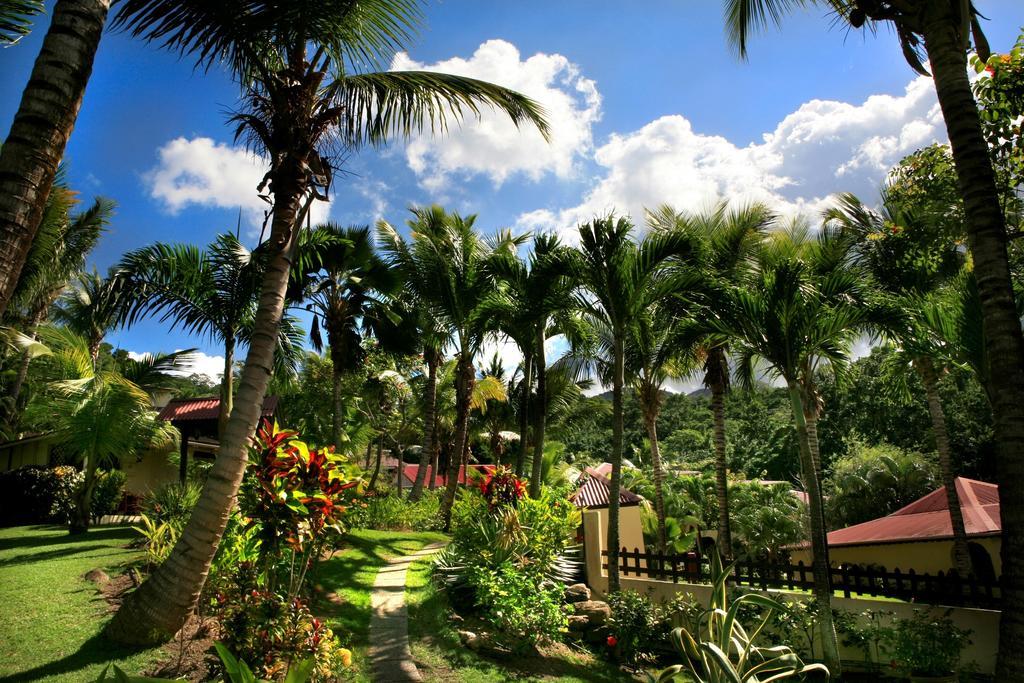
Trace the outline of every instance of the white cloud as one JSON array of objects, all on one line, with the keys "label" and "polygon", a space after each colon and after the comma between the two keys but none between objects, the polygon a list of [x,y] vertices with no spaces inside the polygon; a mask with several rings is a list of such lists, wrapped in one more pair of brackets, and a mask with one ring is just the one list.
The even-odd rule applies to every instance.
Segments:
[{"label": "white cloud", "polygon": [[[253,230],[258,232],[270,205],[259,198],[257,190],[269,166],[265,159],[244,149],[229,146],[206,137],[185,138],[179,137],[168,142],[157,150],[158,164],[143,176],[152,197],[159,200],[170,213],[175,214],[190,206],[242,210]],[[311,210],[313,223],[325,220],[330,210],[330,203],[315,202]]]},{"label": "white cloud", "polygon": [[517,129],[506,115],[484,108],[479,122],[470,116],[459,126],[451,127],[446,135],[416,137],[406,145],[406,161],[425,189],[436,192],[445,191],[454,176],[485,175],[498,187],[511,176],[521,173],[535,182],[547,174],[569,179],[577,172],[580,159],[592,151],[592,125],[601,117],[601,98],[594,81],[583,77],[578,67],[562,55],[539,53],[523,60],[516,46],[502,40],[490,40],[480,45],[470,59],[454,58],[432,64],[418,63],[402,52],[393,59],[392,69],[438,71],[480,79],[511,88],[532,98],[544,108],[550,128],[550,141],[546,142],[531,124]]},{"label": "white cloud", "polygon": [[[199,351],[192,353],[192,359],[178,375],[185,377],[199,375],[205,377],[209,382],[219,383],[223,374],[225,360],[223,356],[212,356]],[[128,356],[136,361],[152,354],[129,351]]]},{"label": "white cloud", "polygon": [[761,142],[740,147],[724,137],[697,132],[685,117],[678,115],[660,117],[634,132],[613,135],[594,153],[594,159],[605,171],[577,206],[560,210],[540,209],[520,214],[518,227],[561,230],[571,236],[577,223],[614,211],[642,221],[644,209],[668,203],[679,209],[698,210],[721,198],[739,201],[765,201],[782,214],[817,213],[833,192],[851,191],[869,200],[875,198],[886,171],[905,155],[933,141],[946,139],[931,79],[917,77],[899,96],[875,95],[859,104],[819,100],[808,101],[783,119]]}]

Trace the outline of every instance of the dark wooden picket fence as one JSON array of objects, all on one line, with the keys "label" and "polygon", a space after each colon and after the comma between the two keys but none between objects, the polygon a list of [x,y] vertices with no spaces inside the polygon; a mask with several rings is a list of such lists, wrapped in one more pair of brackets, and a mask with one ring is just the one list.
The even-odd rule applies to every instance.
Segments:
[{"label": "dark wooden picket fence", "polygon": [[[912,569],[905,572],[895,569],[843,565],[831,569],[832,591],[841,591],[845,597],[885,597],[926,604],[1001,609],[1001,592],[998,580],[988,580],[971,575],[962,578],[955,570],[935,574],[917,573]],[[636,547],[631,551],[624,547],[619,554],[619,571],[622,578],[643,578],[680,583],[710,584],[710,563],[708,557],[698,557],[695,553],[666,555],[650,552],[640,552]],[[760,589],[811,590],[814,584],[812,567],[801,562],[794,564],[766,563],[747,560],[735,563],[730,580],[730,584]],[[605,561],[603,566],[607,571],[609,551],[601,551]]]}]

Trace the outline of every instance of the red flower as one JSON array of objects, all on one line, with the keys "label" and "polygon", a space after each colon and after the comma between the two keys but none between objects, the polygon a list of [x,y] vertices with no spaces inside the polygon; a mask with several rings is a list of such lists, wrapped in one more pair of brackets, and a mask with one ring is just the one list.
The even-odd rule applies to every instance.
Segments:
[{"label": "red flower", "polygon": [[618,642],[616,637],[613,635],[609,635],[606,640],[607,646],[611,648],[616,647]]}]

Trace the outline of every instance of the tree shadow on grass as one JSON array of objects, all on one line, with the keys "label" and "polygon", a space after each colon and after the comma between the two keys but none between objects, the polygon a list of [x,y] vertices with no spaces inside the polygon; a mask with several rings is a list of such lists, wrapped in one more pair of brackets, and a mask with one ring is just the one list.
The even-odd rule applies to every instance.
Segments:
[{"label": "tree shadow on grass", "polygon": [[93,665],[109,663],[135,655],[150,648],[144,647],[131,647],[112,642],[101,634],[97,634],[84,642],[78,650],[62,658],[4,678],[5,683],[19,683],[31,681],[44,681],[55,676],[72,673]]},{"label": "tree shadow on grass", "polygon": [[83,553],[94,552],[98,548],[89,546],[78,546],[49,550],[36,553],[18,555],[8,559],[0,559],[0,569],[7,567],[44,562]]},{"label": "tree shadow on grass", "polygon": [[126,527],[102,527],[90,529],[86,534],[72,536],[66,533],[66,528],[59,526],[46,526],[39,529],[65,533],[58,536],[43,538],[36,536],[29,536],[10,538],[0,538],[0,553],[20,548],[37,548],[54,545],[73,545],[87,543],[94,544],[98,541],[128,541],[137,537],[137,533]]}]

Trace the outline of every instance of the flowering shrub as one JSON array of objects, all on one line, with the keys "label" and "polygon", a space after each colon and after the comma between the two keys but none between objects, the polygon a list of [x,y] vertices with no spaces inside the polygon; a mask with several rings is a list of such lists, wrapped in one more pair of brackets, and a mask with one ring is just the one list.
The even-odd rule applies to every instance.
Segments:
[{"label": "flowering shrub", "polygon": [[486,476],[480,481],[479,488],[491,511],[503,506],[515,507],[526,492],[526,488],[523,482],[508,467],[498,467],[496,470]]},{"label": "flowering shrub", "polygon": [[73,496],[84,479],[82,473],[72,466],[59,466],[51,468],[31,465],[0,473],[0,526],[48,522],[67,523],[74,507]]}]

